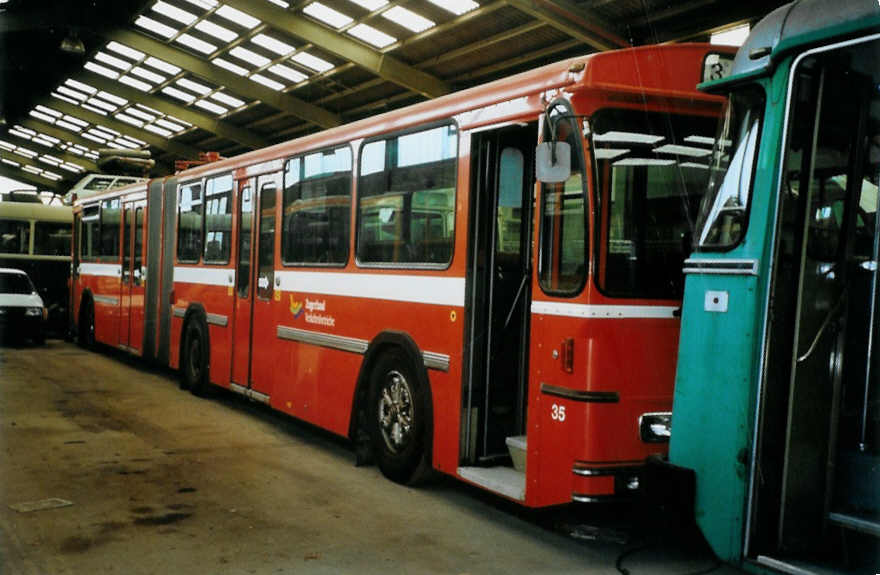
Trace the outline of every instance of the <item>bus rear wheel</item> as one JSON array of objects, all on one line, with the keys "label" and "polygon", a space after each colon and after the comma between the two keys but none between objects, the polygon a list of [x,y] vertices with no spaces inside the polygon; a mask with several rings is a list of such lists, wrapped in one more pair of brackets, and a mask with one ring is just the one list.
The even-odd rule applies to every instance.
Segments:
[{"label": "bus rear wheel", "polygon": [[384,475],[396,483],[413,484],[424,478],[430,469],[426,439],[428,435],[426,425],[426,392],[407,356],[398,349],[382,355],[372,371],[371,376],[367,415],[370,431],[370,439],[375,460]]},{"label": "bus rear wheel", "polygon": [[80,309],[79,320],[77,332],[77,341],[80,346],[87,349],[92,349],[95,344],[95,330],[94,307],[90,299],[88,299],[82,302]]},{"label": "bus rear wheel", "polygon": [[208,365],[209,351],[207,333],[202,323],[196,319],[187,322],[184,334],[183,356],[181,360],[181,387],[189,390],[195,395],[203,397],[209,395],[210,387],[208,375]]}]

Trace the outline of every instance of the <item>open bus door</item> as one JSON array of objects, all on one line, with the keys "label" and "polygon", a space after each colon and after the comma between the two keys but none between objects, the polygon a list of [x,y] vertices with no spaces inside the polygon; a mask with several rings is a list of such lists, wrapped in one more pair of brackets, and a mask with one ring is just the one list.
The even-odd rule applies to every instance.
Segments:
[{"label": "open bus door", "polygon": [[144,311],[144,269],[143,265],[144,227],[144,201],[123,203],[122,256],[119,334],[119,345],[130,349],[140,354],[142,350]]},{"label": "open bus door", "polygon": [[878,308],[880,245],[880,221],[878,217],[878,181],[880,174],[880,97],[876,87],[880,81],[875,58],[880,42],[874,42],[804,58],[795,69],[777,231],[764,380],[757,447],[757,481],[754,486],[749,551],[765,564],[810,562],[866,567],[876,561],[880,528],[880,366],[880,312]]}]

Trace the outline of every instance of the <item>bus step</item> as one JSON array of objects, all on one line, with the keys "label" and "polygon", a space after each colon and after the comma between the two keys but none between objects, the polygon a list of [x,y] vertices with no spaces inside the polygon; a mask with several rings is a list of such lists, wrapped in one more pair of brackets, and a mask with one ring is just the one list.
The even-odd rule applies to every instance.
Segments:
[{"label": "bus step", "polygon": [[460,477],[470,482],[485,488],[490,491],[520,501],[525,501],[526,474],[506,466],[496,467],[459,467],[457,471]]}]

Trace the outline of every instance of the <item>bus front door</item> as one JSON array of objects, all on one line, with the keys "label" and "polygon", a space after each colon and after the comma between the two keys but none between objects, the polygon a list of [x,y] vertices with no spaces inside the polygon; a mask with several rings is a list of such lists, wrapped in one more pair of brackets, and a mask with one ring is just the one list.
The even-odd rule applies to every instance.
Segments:
[{"label": "bus front door", "polygon": [[471,146],[473,161],[471,211],[471,247],[468,271],[469,293],[469,350],[468,382],[463,406],[468,416],[463,418],[462,441],[462,459],[466,465],[509,467],[508,437],[524,445],[527,373],[526,369],[531,272],[529,262],[532,197],[534,186],[534,147],[537,140],[537,125],[509,126],[474,134]]},{"label": "bus front door", "polygon": [[131,202],[123,205],[122,263],[121,278],[119,336],[119,346],[127,348],[138,353],[142,351],[144,312],[144,270],[143,261],[144,231],[144,202]]},{"label": "bus front door", "polygon": [[231,382],[247,387],[250,380],[250,364],[253,297],[252,283],[253,275],[252,265],[253,251],[253,231],[255,196],[254,183],[253,179],[237,181],[238,191],[237,235],[236,264],[236,280],[233,315],[233,331],[231,372]]}]

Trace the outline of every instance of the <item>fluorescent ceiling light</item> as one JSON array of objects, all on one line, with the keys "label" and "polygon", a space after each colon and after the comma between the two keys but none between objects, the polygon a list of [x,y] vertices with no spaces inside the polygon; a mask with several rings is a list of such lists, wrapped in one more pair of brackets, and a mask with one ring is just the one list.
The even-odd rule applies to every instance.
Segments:
[{"label": "fluorescent ceiling light", "polygon": [[29,158],[33,158],[39,154],[27,148],[22,147],[18,147],[15,149],[15,153],[24,157]]},{"label": "fluorescent ceiling light", "polygon": [[354,3],[363,7],[371,11],[373,11],[384,6],[388,4],[387,0],[349,0]]},{"label": "fluorescent ceiling light", "polygon": [[178,30],[145,16],[140,16],[135,20],[135,25],[139,26],[158,35],[162,36],[166,38],[170,38],[177,34]]},{"label": "fluorescent ceiling light", "polygon": [[136,61],[142,60],[145,54],[127,46],[114,41],[112,41],[107,44],[106,48],[110,50]]},{"label": "fluorescent ceiling light", "polygon": [[239,108],[247,103],[244,101],[222,92],[216,92],[212,94],[209,97],[227,105],[233,108]]},{"label": "fluorescent ceiling light", "polygon": [[240,47],[236,47],[229,51],[229,54],[235,57],[251,64],[255,66],[260,67],[267,65],[270,61],[269,59],[250,50]]},{"label": "fluorescent ceiling light", "polygon": [[117,141],[123,140],[126,141],[131,142],[138,146],[146,146],[148,143],[132,136],[125,134],[127,135],[121,135]]},{"label": "fluorescent ceiling light", "polygon": [[211,54],[217,50],[217,46],[204,41],[189,34],[184,33],[175,38],[175,42],[182,44],[204,54]]},{"label": "fluorescent ceiling light", "polygon": [[250,79],[267,87],[274,90],[279,91],[283,90],[285,86],[282,84],[259,74],[254,74],[250,76]]},{"label": "fluorescent ceiling light", "polygon": [[42,113],[32,109],[29,113],[30,116],[51,124],[55,122],[55,118],[47,114]]},{"label": "fluorescent ceiling light", "polygon": [[139,90],[143,92],[148,92],[153,89],[152,85],[127,75],[123,75],[117,80],[121,83],[129,86]]},{"label": "fluorescent ceiling light", "polygon": [[22,166],[21,165],[21,164],[12,160],[6,159],[7,158],[2,158],[2,162],[17,168]]},{"label": "fluorescent ceiling light", "polygon": [[24,166],[23,165],[22,170],[28,173],[38,175],[43,171],[38,168],[37,168],[30,166]]},{"label": "fluorescent ceiling light", "polygon": [[177,84],[201,95],[205,95],[211,92],[212,88],[185,78],[181,78],[176,81]]},{"label": "fluorescent ceiling light", "polygon": [[121,133],[113,129],[106,127],[102,125],[97,125],[92,128],[95,131],[100,132],[104,134],[109,134],[109,138],[112,139],[116,137],[121,136]]},{"label": "fluorescent ceiling light", "polygon": [[136,106],[142,110],[148,113],[157,117],[160,117],[163,113],[159,111],[152,108],[141,103],[137,103]]},{"label": "fluorescent ceiling light", "polygon": [[216,58],[211,61],[217,66],[223,68],[231,72],[240,76],[244,76],[248,74],[248,70],[244,68],[221,58]]},{"label": "fluorescent ceiling light", "polygon": [[44,139],[40,136],[37,136],[31,140],[32,142],[37,143],[43,146],[48,148],[52,148],[54,147],[54,143],[48,140]]},{"label": "fluorescent ceiling light", "polygon": [[104,91],[99,91],[97,96],[105,100],[120,106],[126,105],[128,102],[127,100]]},{"label": "fluorescent ceiling light", "polygon": [[294,51],[294,47],[286,43],[271,37],[264,34],[259,34],[251,39],[252,42],[282,56]]},{"label": "fluorescent ceiling light", "polygon": [[57,181],[63,179],[62,176],[56,173],[46,170],[45,170],[41,172],[40,176],[50,180]]},{"label": "fluorescent ceiling light", "polygon": [[42,133],[38,133],[36,138],[42,138],[54,144],[57,144],[61,142],[61,140],[57,138],[56,138]]},{"label": "fluorescent ceiling light", "polygon": [[176,133],[177,132],[183,131],[186,127],[171,122],[163,118],[159,118],[161,119],[156,120],[156,124]]},{"label": "fluorescent ceiling light", "polygon": [[221,115],[227,113],[228,109],[224,107],[214,103],[207,100],[198,100],[194,105],[201,108],[209,111],[217,115]]},{"label": "fluorescent ceiling light", "polygon": [[197,18],[194,14],[186,11],[160,0],[156,4],[152,6],[152,10],[188,26],[192,24]]},{"label": "fluorescent ceiling light", "polygon": [[97,136],[92,135],[88,132],[84,132],[80,134],[82,137],[98,143],[102,145],[106,143],[106,140]]},{"label": "fluorescent ceiling light", "polygon": [[48,114],[57,118],[61,118],[63,114],[55,110],[41,105],[36,105],[35,109],[45,114]]},{"label": "fluorescent ceiling light", "polygon": [[73,164],[66,163],[62,163],[59,167],[67,171],[75,173],[79,173],[80,171],[84,171],[84,169],[77,166]]},{"label": "fluorescent ceiling light", "polygon": [[376,47],[383,48],[395,42],[396,38],[382,32],[366,24],[359,24],[346,31],[347,33],[360,39]]},{"label": "fluorescent ceiling light", "polygon": [[93,62],[87,62],[84,66],[84,68],[102,76],[115,80],[119,77],[118,73],[105,67],[100,65]]},{"label": "fluorescent ceiling light", "polygon": [[30,138],[29,137],[37,135],[37,132],[33,130],[17,125],[13,128],[28,135],[28,139]]},{"label": "fluorescent ceiling light", "polygon": [[224,4],[214,13],[234,23],[249,29],[251,29],[261,24],[261,21],[241,11]]},{"label": "fluorescent ceiling light", "polygon": [[131,65],[131,63],[111,55],[104,52],[99,52],[95,54],[95,60],[109,65],[122,70],[127,70]]},{"label": "fluorescent ceiling light", "polygon": [[471,0],[427,0],[431,3],[454,14],[459,15],[469,12],[479,7],[478,3]]},{"label": "fluorescent ceiling light", "polygon": [[228,43],[237,38],[238,34],[224,27],[207,20],[202,20],[195,25],[195,28],[220,40]]},{"label": "fluorescent ceiling light", "polygon": [[52,92],[50,95],[55,98],[66,102],[73,105],[79,105],[80,102],[72,98],[69,98],[60,94],[56,92]]},{"label": "fluorescent ceiling light", "polygon": [[142,111],[135,107],[129,107],[125,112],[130,115],[138,118],[144,121],[149,122],[156,121],[157,117]]},{"label": "fluorescent ceiling light", "polygon": [[289,67],[280,64],[276,64],[268,68],[269,71],[291,82],[296,83],[306,80],[309,77]]},{"label": "fluorescent ceiling light", "polygon": [[287,8],[289,7],[289,3],[283,0],[266,0],[271,3],[286,9]]},{"label": "fluorescent ceiling light", "polygon": [[171,115],[166,115],[166,119],[182,125],[188,128],[193,126],[189,123],[185,121],[175,117]]},{"label": "fluorescent ceiling light", "polygon": [[179,74],[182,69],[163,60],[150,56],[143,62],[146,64],[154,68],[167,73],[173,75]]},{"label": "fluorescent ceiling light", "polygon": [[149,124],[144,126],[144,130],[146,130],[164,137],[168,137],[172,135],[172,132],[153,124]]},{"label": "fluorescent ceiling light", "polygon": [[3,149],[10,152],[16,149],[17,146],[9,142],[2,140],[0,140],[0,149]]},{"label": "fluorescent ceiling light", "polygon": [[197,98],[189,93],[169,86],[162,89],[161,91],[166,94],[175,98],[183,101],[189,103],[193,102]]},{"label": "fluorescent ceiling light", "polygon": [[80,92],[67,87],[62,85],[57,88],[58,92],[72,98],[82,101],[86,100],[88,97],[87,95]]},{"label": "fluorescent ceiling light", "polygon": [[41,161],[52,165],[57,166],[63,163],[62,159],[46,154],[37,157],[38,161]]},{"label": "fluorescent ceiling light", "polygon": [[185,0],[189,3],[204,9],[209,10],[217,6],[217,0]]},{"label": "fluorescent ceiling light", "polygon": [[304,8],[303,12],[308,15],[335,28],[339,29],[353,22],[352,18],[325,5],[319,2],[313,2]]},{"label": "fluorescent ceiling light", "polygon": [[84,127],[88,126],[88,122],[86,122],[78,118],[68,115],[64,115],[63,119],[68,122],[76,124],[82,127]]},{"label": "fluorescent ceiling light", "polygon": [[382,13],[383,18],[396,23],[414,32],[418,33],[433,27],[437,24],[434,22],[414,12],[400,6],[396,6]]},{"label": "fluorescent ceiling light", "polygon": [[110,112],[115,112],[119,107],[97,98],[91,98],[88,102],[88,104],[97,108]]},{"label": "fluorescent ceiling light", "polygon": [[745,41],[749,34],[750,28],[749,24],[746,24],[730,28],[711,34],[710,39],[710,44],[722,45],[741,46]]},{"label": "fluorescent ceiling light", "polygon": [[143,126],[144,122],[138,119],[123,113],[115,114],[115,118],[119,120],[139,128]]},{"label": "fluorescent ceiling light", "polygon": [[320,58],[305,52],[302,52],[295,55],[291,58],[295,62],[319,72],[325,72],[334,68],[334,65]]},{"label": "fluorescent ceiling light", "polygon": [[97,89],[87,84],[82,83],[72,79],[65,80],[65,85],[89,94],[93,94],[97,92]]},{"label": "fluorescent ceiling light", "polygon": [[13,128],[7,132],[20,138],[30,140],[33,136],[20,131],[17,129]]}]

